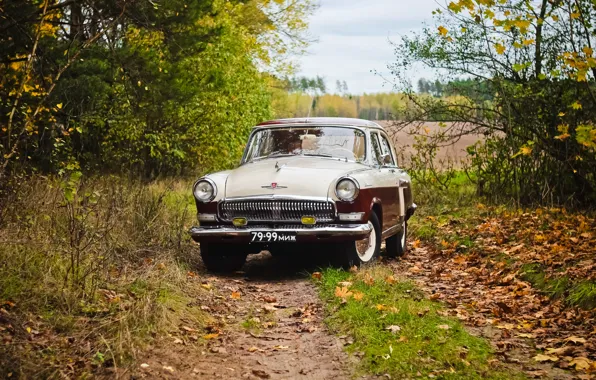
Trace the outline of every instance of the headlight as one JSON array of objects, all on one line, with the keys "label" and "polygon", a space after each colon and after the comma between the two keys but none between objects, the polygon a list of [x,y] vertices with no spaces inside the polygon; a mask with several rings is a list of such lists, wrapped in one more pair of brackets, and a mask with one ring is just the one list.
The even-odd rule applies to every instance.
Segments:
[{"label": "headlight", "polygon": [[336,189],[336,194],[339,199],[343,201],[350,201],[354,200],[357,196],[359,191],[359,185],[353,179],[345,178],[340,180],[337,184]]},{"label": "headlight", "polygon": [[211,180],[207,179],[203,179],[196,182],[193,189],[193,193],[196,199],[201,202],[205,203],[209,202],[214,199],[217,193],[217,189],[215,185]]}]

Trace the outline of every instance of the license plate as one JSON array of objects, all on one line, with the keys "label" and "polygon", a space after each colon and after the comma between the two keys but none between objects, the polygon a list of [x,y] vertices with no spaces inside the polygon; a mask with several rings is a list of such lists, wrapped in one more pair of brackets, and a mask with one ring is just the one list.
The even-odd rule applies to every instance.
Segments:
[{"label": "license plate", "polygon": [[291,243],[296,243],[296,234],[289,232],[266,232],[256,231],[251,233],[251,243],[274,243],[278,242]]}]

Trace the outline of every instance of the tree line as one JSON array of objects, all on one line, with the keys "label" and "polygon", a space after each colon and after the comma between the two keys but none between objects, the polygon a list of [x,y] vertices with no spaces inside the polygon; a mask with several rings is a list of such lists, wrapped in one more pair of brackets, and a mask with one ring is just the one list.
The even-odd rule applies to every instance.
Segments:
[{"label": "tree line", "polygon": [[[323,78],[318,76],[314,78],[300,77],[293,77],[280,81],[280,90],[274,92],[272,102],[275,117],[304,117],[308,115],[315,117],[340,117],[359,118],[369,120],[404,120],[410,118],[418,112],[418,104],[405,92],[391,92],[356,95],[350,94],[348,84],[344,81],[336,81],[336,94],[328,93],[328,86]],[[440,80],[432,81],[422,78],[418,81],[419,91],[416,97],[420,100],[431,97],[444,98],[456,103],[464,103],[468,100],[463,95],[468,87],[472,86],[475,81],[471,79],[455,79],[443,84]],[[449,121],[450,114],[442,112],[436,112],[428,119],[435,121]],[[489,101],[493,96],[485,92],[482,99]],[[486,86],[483,82],[480,86]]]}]

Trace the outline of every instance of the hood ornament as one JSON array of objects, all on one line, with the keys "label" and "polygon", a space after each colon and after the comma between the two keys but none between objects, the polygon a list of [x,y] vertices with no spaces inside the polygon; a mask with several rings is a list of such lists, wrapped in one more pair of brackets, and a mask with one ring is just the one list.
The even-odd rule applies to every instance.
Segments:
[{"label": "hood ornament", "polygon": [[284,162],[284,164],[280,166],[278,162],[276,162],[275,167],[276,171],[278,171],[278,172],[287,165]]},{"label": "hood ornament", "polygon": [[272,184],[268,186],[262,186],[262,188],[267,189],[273,190],[280,189],[285,189],[288,187],[284,186],[279,186],[275,181],[274,183],[270,183]]}]

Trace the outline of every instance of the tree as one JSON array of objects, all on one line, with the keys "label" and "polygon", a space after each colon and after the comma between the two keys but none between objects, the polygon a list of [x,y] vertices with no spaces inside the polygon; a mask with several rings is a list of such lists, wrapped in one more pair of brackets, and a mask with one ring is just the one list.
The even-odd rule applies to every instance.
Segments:
[{"label": "tree", "polygon": [[434,12],[438,28],[426,28],[423,32],[403,38],[396,46],[396,53],[400,60],[392,66],[404,88],[408,88],[404,76],[405,70],[415,61],[446,72],[452,77],[466,77],[474,80],[466,87],[458,88],[473,104],[450,104],[443,99],[421,102],[412,97],[418,104],[420,112],[414,117],[419,118],[438,112],[450,114],[450,119],[460,122],[441,134],[443,138],[456,138],[464,134],[481,133],[487,136],[486,144],[471,149],[478,174],[494,196],[512,197],[522,203],[539,203],[568,202],[585,205],[596,200],[594,168],[596,164],[596,132],[593,125],[596,107],[594,92],[596,64],[592,49],[595,35],[596,5],[589,1],[549,1],[531,2],[479,0],[457,0]]},{"label": "tree", "polygon": [[291,55],[301,53],[310,40],[307,34],[307,19],[316,7],[311,0],[251,0],[247,1],[191,0],[146,1],[62,0],[12,0],[3,2],[0,8],[0,73],[3,78],[0,85],[0,185],[9,170],[40,170],[47,172],[84,169],[120,172],[128,170],[149,178],[159,175],[204,170],[228,166],[239,157],[250,126],[270,116],[270,73],[289,73],[292,69]]}]

